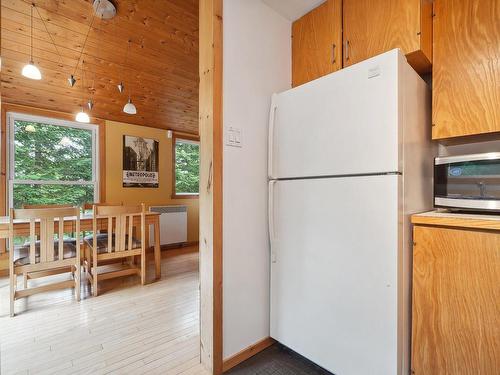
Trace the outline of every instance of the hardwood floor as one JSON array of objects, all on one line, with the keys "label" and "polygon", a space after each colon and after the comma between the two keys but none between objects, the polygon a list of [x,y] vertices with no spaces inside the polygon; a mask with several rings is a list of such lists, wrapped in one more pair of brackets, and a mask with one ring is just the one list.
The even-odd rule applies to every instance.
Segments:
[{"label": "hardwood floor", "polygon": [[[92,298],[84,275],[82,289],[82,302],[76,302],[72,289],[39,294],[16,302],[16,318],[8,317],[8,278],[0,278],[0,374],[143,374],[180,374],[185,375],[208,374],[199,363],[199,287],[197,246],[183,249],[164,251],[162,255],[162,279],[142,287],[137,276],[133,276],[100,282],[100,295]],[[151,258],[148,265],[148,279],[153,278],[154,266]],[[55,277],[66,278],[70,276],[61,275]],[[29,283],[41,283],[38,279]]]}]

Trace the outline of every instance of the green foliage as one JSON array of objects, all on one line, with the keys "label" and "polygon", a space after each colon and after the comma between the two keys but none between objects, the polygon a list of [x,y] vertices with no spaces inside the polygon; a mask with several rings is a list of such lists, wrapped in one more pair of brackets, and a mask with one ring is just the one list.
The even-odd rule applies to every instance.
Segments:
[{"label": "green foliage", "polygon": [[176,194],[195,194],[199,192],[199,165],[200,161],[199,154],[199,144],[184,142],[180,141],[175,144],[175,182]]},{"label": "green foliage", "polygon": [[[15,180],[88,182],[92,182],[92,132],[88,130],[40,123],[16,120],[14,124],[15,128],[15,158],[14,162]],[[84,185],[49,185],[14,183],[14,207],[18,208],[25,204],[61,204],[65,203],[78,204],[94,201],[94,184]]]}]

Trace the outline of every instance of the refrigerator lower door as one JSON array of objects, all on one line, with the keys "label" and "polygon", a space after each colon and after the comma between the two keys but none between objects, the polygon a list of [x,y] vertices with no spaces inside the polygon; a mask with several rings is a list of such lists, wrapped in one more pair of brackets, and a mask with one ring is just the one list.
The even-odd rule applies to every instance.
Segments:
[{"label": "refrigerator lower door", "polygon": [[398,356],[398,180],[402,177],[395,175],[353,177],[276,181],[270,183],[271,286],[271,313],[270,320],[271,336],[281,343],[337,375],[397,375]]}]

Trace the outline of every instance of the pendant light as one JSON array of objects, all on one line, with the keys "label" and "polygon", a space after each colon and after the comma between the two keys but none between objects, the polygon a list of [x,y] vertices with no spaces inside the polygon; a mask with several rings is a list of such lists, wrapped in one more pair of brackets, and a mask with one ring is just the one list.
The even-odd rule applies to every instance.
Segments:
[{"label": "pendant light", "polygon": [[75,119],[78,122],[85,123],[89,123],[90,121],[90,119],[87,113],[84,112],[84,108],[82,106],[80,112],[77,113]]},{"label": "pendant light", "polygon": [[[88,115],[84,110],[83,104],[80,111],[76,114],[75,120],[78,122],[85,123],[89,123],[90,119]],[[84,62],[82,59],[82,77],[81,81],[82,87],[82,101],[83,103],[84,91]]]},{"label": "pendant light", "polygon": [[76,79],[75,79],[73,74],[72,73],[68,79],[68,82],[71,88],[72,87],[75,85],[76,81]]},{"label": "pendant light", "polygon": [[[128,114],[135,115],[137,112],[136,106],[132,103],[131,96],[131,90],[129,86],[129,91],[128,102],[124,105],[123,110],[123,112]],[[126,57],[125,61],[125,65],[126,65],[128,58],[129,51],[130,47],[131,40],[129,38],[128,43]]]},{"label": "pendant light", "polygon": [[123,113],[124,112],[128,114],[135,115],[137,112],[137,110],[135,106],[132,102],[130,97],[129,95],[128,101],[125,105],[123,109]]},{"label": "pendant light", "polygon": [[32,4],[30,11],[30,62],[23,67],[22,71],[22,75],[27,78],[36,80],[40,80],[42,78],[40,70],[35,65],[33,61],[33,9],[34,5]]}]

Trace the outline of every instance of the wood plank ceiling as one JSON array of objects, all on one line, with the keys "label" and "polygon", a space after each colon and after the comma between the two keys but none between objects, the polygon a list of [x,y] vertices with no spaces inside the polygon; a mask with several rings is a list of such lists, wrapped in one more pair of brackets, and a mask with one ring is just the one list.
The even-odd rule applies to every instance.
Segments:
[{"label": "wood plank ceiling", "polygon": [[[33,60],[42,72],[42,81],[29,80],[21,75],[22,67],[29,61],[30,41],[30,6],[31,0],[1,0],[1,94],[3,103],[12,103],[71,113],[75,113],[93,95],[94,106],[90,115],[99,118],[198,134],[198,0],[114,0],[118,15],[109,21],[95,17],[75,76],[77,83],[72,89],[66,80],[75,70],[93,14],[92,0],[33,0],[40,14],[33,10]],[[127,100],[129,90],[137,109],[137,115],[126,115],[122,110]],[[128,62],[124,64],[128,40],[131,40]],[[120,94],[116,86],[123,79],[125,92]],[[60,57],[45,29],[42,18],[59,51]],[[81,61],[84,61],[84,80],[82,84]]]}]

